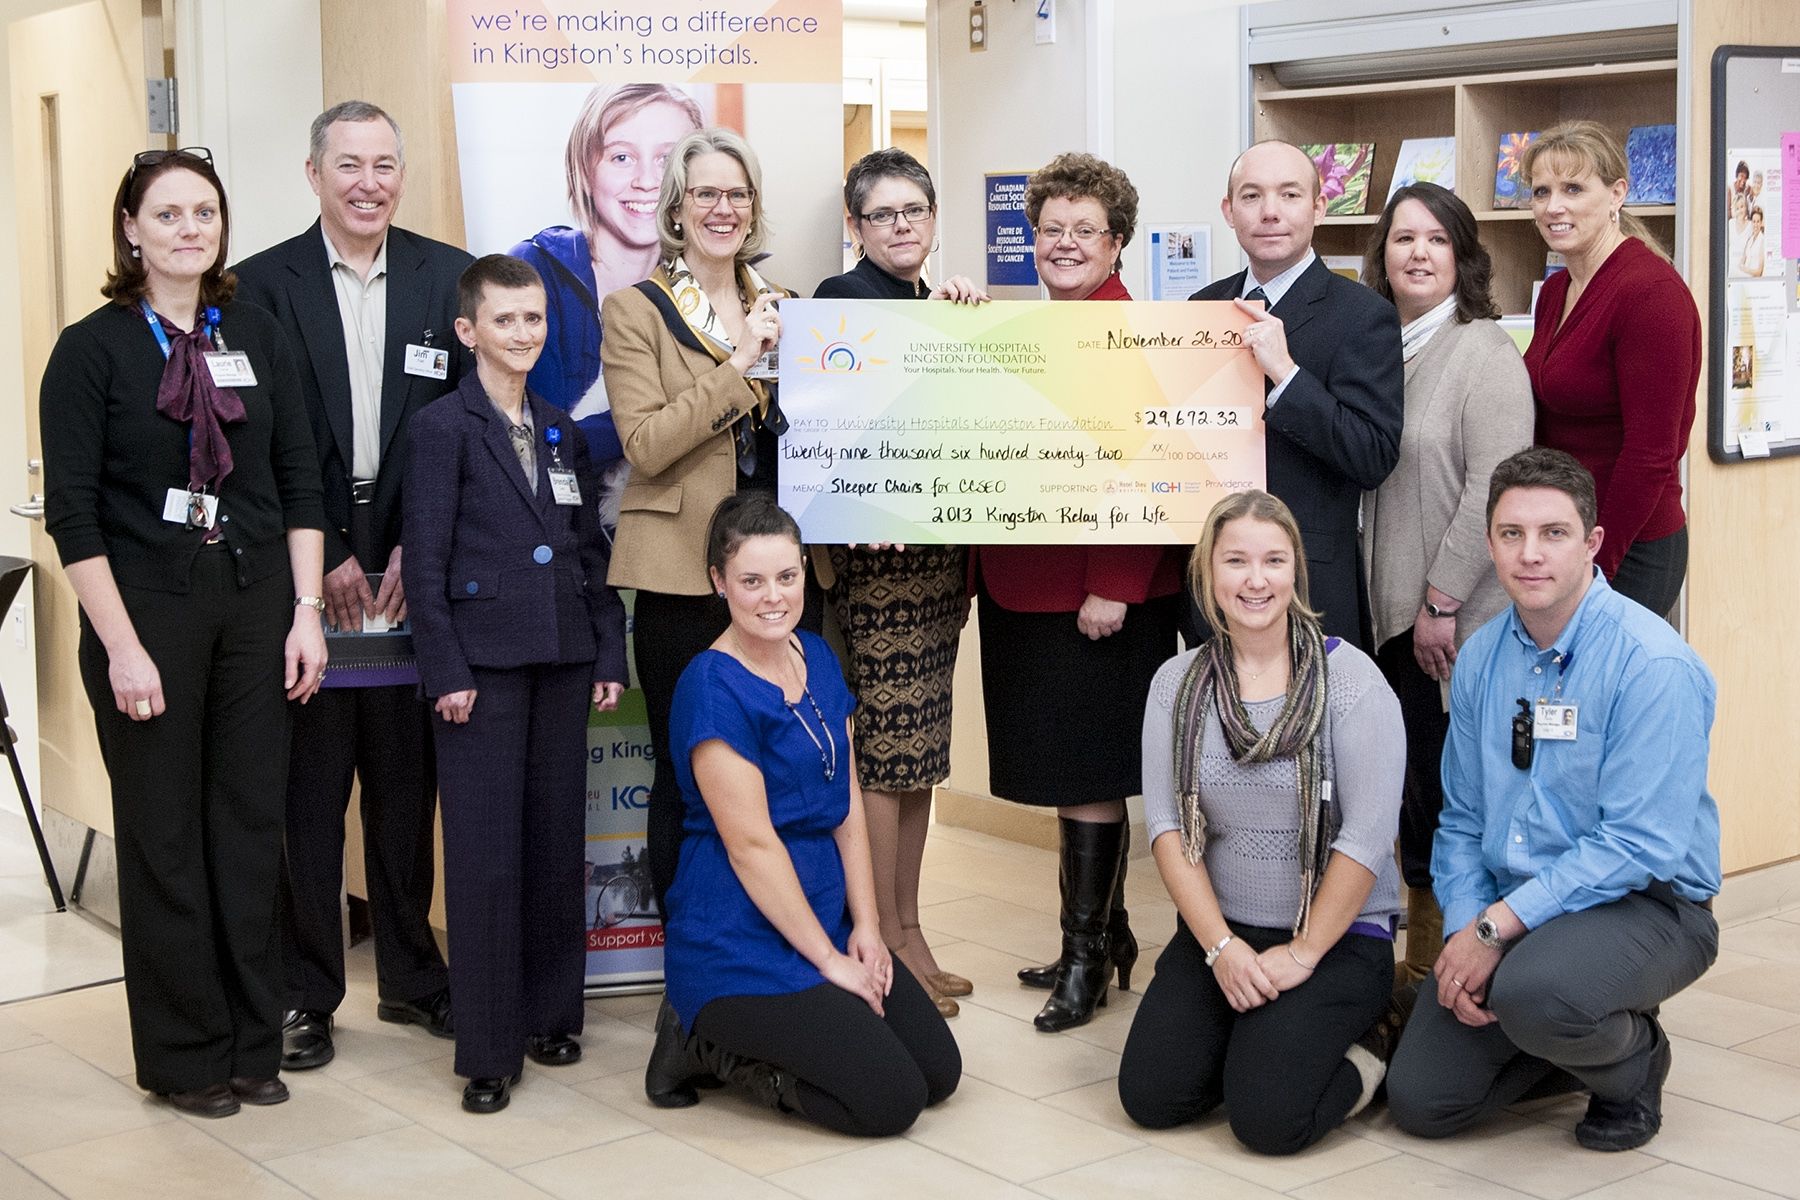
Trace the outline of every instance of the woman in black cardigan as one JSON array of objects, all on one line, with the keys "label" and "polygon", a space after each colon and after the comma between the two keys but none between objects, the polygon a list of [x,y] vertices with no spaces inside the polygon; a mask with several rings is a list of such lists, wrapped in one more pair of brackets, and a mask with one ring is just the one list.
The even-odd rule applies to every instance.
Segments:
[{"label": "woman in black cardigan", "polygon": [[119,188],[113,211],[114,266],[102,291],[110,302],[64,330],[47,364],[40,397],[46,479],[46,524],[81,606],[80,666],[112,784],[125,976],[138,1083],[193,1116],[219,1117],[288,1098],[279,1078],[281,996],[275,915],[288,749],[288,699],[307,700],[317,688],[326,655],[320,620],[323,512],[317,462],[292,365],[276,322],[258,308],[230,303],[235,280],[225,270],[229,210],[207,151],[139,153]]}]

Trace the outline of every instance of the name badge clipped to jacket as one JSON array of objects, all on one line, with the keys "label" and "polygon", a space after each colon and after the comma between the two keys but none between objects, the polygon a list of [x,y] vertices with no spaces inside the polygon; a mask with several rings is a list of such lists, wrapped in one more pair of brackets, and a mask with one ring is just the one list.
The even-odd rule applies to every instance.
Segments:
[{"label": "name badge clipped to jacket", "polygon": [[560,506],[578,506],[583,502],[575,472],[564,467],[560,459],[561,428],[553,424],[544,429],[544,438],[552,456],[552,464],[547,472],[551,486],[553,501]]},{"label": "name badge clipped to jacket", "polygon": [[449,355],[448,350],[435,348],[427,344],[410,344],[406,345],[404,369],[405,374],[442,381],[447,378]]},{"label": "name badge clipped to jacket", "polygon": [[253,387],[258,383],[247,353],[240,351],[209,351],[203,355],[214,385],[221,388]]}]

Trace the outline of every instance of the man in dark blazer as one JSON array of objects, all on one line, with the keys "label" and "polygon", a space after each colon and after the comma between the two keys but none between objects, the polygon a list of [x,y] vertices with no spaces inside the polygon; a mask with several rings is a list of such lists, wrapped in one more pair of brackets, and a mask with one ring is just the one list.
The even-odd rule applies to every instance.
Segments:
[{"label": "man in dark blazer", "polygon": [[1245,338],[1266,378],[1265,422],[1268,490],[1291,508],[1304,538],[1312,606],[1322,612],[1325,631],[1372,652],[1366,581],[1359,557],[1358,516],[1361,494],[1379,485],[1397,463],[1403,416],[1403,366],[1397,314],[1392,304],[1361,285],[1330,272],[1311,248],[1313,228],[1326,209],[1318,172],[1307,154],[1287,142],[1265,141],[1248,148],[1233,165],[1222,210],[1250,263],[1249,268],[1194,293],[1192,300],[1233,300],[1254,317]]},{"label": "man in dark blazer", "polygon": [[[307,177],[321,205],[321,219],[305,232],[237,265],[238,297],[273,312],[288,334],[307,405],[323,477],[327,518],[324,592],[327,620],[339,630],[362,630],[365,616],[404,620],[401,501],[410,418],[469,371],[474,359],[454,336],[458,275],[473,259],[461,250],[391,226],[404,189],[404,152],[398,127],[384,111],[366,102],[348,101],[328,109],[312,123]],[[348,686],[334,686],[328,669],[327,685],[310,705],[295,708],[287,805],[283,919],[288,1001],[282,1066],[286,1071],[321,1066],[333,1058],[332,1017],[345,991],[340,906],[345,815],[353,777],[360,777],[366,877],[375,943],[381,1020],[418,1024],[439,1037],[452,1036],[447,969],[428,922],[434,884],[432,841],[437,788],[428,709],[413,683],[339,675]]]}]

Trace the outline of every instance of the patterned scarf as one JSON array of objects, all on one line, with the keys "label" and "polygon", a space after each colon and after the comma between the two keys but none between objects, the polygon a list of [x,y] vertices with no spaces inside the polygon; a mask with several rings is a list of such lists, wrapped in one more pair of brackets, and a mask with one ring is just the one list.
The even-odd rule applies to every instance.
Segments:
[{"label": "patterned scarf", "polygon": [[157,412],[190,428],[190,487],[206,487],[214,492],[233,469],[233,459],[223,426],[246,420],[245,405],[234,389],[217,387],[203,357],[213,347],[208,343],[203,315],[191,332],[180,332],[158,313],[157,317],[170,341],[170,352],[157,390]]},{"label": "patterned scarf", "polygon": [[1324,730],[1328,687],[1327,648],[1318,622],[1289,614],[1290,677],[1282,710],[1267,732],[1257,731],[1242,700],[1230,636],[1221,629],[1200,649],[1179,686],[1174,712],[1174,771],[1181,817],[1182,848],[1188,863],[1200,864],[1204,852],[1206,823],[1200,800],[1202,746],[1207,720],[1216,710],[1232,759],[1241,764],[1265,763],[1280,758],[1296,759],[1300,816],[1300,903],[1292,931],[1298,936],[1306,931],[1312,899],[1322,878],[1339,821],[1325,779]]}]

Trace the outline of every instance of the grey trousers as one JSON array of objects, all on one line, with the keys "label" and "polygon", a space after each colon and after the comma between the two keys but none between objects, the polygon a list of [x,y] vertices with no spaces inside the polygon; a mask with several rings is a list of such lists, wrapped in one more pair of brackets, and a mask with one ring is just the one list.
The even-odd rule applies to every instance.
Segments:
[{"label": "grey trousers", "polygon": [[1718,927],[1709,910],[1676,896],[1664,883],[1608,904],[1554,919],[1527,934],[1508,950],[1489,986],[1489,1006],[1499,1021],[1479,1028],[1464,1025],[1437,1001],[1435,976],[1426,978],[1387,1077],[1389,1110],[1401,1128],[1419,1137],[1441,1137],[1460,1132],[1497,1109],[1529,1096],[1582,1087],[1610,1101],[1634,1096],[1646,1085],[1652,1054],[1664,1037],[1650,1011],[1701,976],[1717,955]]}]

